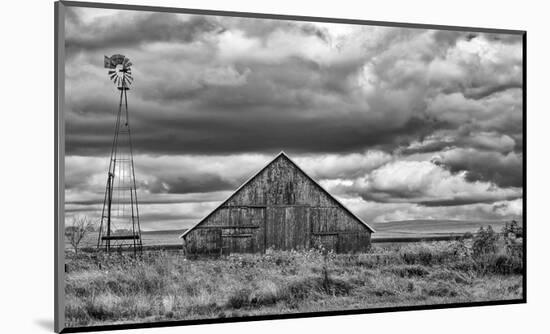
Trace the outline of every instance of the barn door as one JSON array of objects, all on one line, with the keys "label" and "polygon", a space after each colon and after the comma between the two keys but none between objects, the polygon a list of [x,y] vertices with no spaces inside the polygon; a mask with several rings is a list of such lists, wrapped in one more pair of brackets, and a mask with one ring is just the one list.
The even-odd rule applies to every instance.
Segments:
[{"label": "barn door", "polygon": [[190,253],[213,254],[219,254],[221,250],[222,244],[221,229],[217,228],[211,228],[203,227],[196,229],[192,232],[193,234],[188,246],[188,250]]},{"label": "barn door", "polygon": [[252,244],[253,240],[253,234],[252,229],[238,229],[232,228],[230,229],[223,229],[222,235],[222,249],[224,254],[239,253],[248,253],[253,252]]},{"label": "barn door", "polygon": [[310,235],[310,231],[309,206],[274,206],[267,209],[267,215],[265,231],[265,242],[266,248],[272,248],[280,250],[305,249],[309,247]]},{"label": "barn door", "polygon": [[246,253],[261,252],[265,251],[264,241],[265,211],[265,207],[231,207],[227,209],[229,218],[226,225],[222,227],[222,251],[224,254],[239,253]]}]

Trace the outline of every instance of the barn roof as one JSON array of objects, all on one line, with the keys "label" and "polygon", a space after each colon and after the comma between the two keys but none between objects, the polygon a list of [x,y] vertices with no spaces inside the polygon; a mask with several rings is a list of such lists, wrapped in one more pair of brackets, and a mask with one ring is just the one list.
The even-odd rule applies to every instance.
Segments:
[{"label": "barn roof", "polygon": [[346,206],[333,196],[325,189],[315,180],[311,177],[296,163],[283,151],[282,151],[262,168],[257,172],[253,175],[231,194],[227,199],[222,202],[213,210],[193,226],[180,235],[179,238],[182,238],[194,229],[203,222],[215,212],[228,202],[244,187],[249,183],[257,176],[261,173],[280,157],[284,157],[302,173],[309,179],[322,191],[326,194],[354,218],[368,228],[371,232],[375,232],[374,228],[373,228],[356,215],[350,210]]}]

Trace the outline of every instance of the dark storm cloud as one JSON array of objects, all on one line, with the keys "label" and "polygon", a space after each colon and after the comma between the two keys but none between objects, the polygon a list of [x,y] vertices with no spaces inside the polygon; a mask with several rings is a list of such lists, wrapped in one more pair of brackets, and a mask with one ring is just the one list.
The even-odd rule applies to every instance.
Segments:
[{"label": "dark storm cloud", "polygon": [[[275,153],[284,150],[292,153],[323,152],[343,153],[348,152],[359,152],[368,147],[391,151],[397,147],[414,139],[427,135],[435,128],[444,127],[444,123],[435,123],[415,117],[402,126],[393,129],[375,126],[367,120],[343,117],[339,115],[328,116],[323,119],[290,118],[273,110],[273,112],[263,115],[241,111],[239,121],[235,123],[235,115],[219,114],[214,116],[205,114],[188,117],[181,117],[177,120],[161,119],[135,119],[132,123],[134,148],[136,153],[175,154],[215,154],[264,151]],[[90,127],[91,123],[85,119],[74,123],[67,130],[67,138],[71,141],[66,145],[67,154],[84,155],[102,155],[109,150],[112,142],[110,135],[112,122],[106,117],[97,127]]]},{"label": "dark storm cloud", "polygon": [[450,47],[454,46],[459,39],[465,39],[468,37],[464,35],[464,33],[457,31],[443,30],[439,30],[434,32],[434,39],[441,48],[446,50]]},{"label": "dark storm cloud", "polygon": [[495,199],[493,198],[479,198],[473,197],[463,198],[457,197],[459,198],[453,198],[437,200],[423,201],[419,201],[418,204],[423,206],[430,207],[436,207],[459,206],[465,205],[476,204],[481,203],[490,204],[494,203],[498,201],[507,200],[505,201],[521,198],[521,195],[515,195],[507,197]]},{"label": "dark storm cloud", "polygon": [[470,149],[457,149],[442,153],[441,164],[453,172],[466,172],[466,178],[471,181],[487,181],[492,182],[501,187],[523,187],[523,156],[514,152],[503,154],[496,152],[487,152]]},{"label": "dark storm cloud", "polygon": [[273,20],[254,19],[246,18],[226,18],[226,21],[233,27],[243,30],[247,36],[264,38],[269,35],[277,32],[286,33],[298,33],[306,35],[314,36],[325,42],[330,42],[331,39],[327,30],[306,22],[302,22],[298,23],[293,21]]},{"label": "dark storm cloud", "polygon": [[486,33],[484,34],[483,34],[488,40],[493,41],[509,44],[517,44],[521,43],[523,38],[521,35],[515,34],[498,34]]},{"label": "dark storm cloud", "polygon": [[161,176],[154,182],[147,184],[147,189],[152,193],[172,193],[176,194],[181,193],[197,193],[236,189],[235,188],[239,185],[222,178],[220,175],[210,174],[202,174],[197,176],[187,177],[183,176],[172,179],[166,179]]},{"label": "dark storm cloud", "polygon": [[473,88],[469,88],[464,91],[464,96],[467,98],[477,99],[481,99],[489,96],[493,94],[515,88],[522,88],[522,82],[508,82],[503,84],[497,84],[493,86],[477,87]]},{"label": "dark storm cloud", "polygon": [[[462,111],[465,104],[458,100],[455,107],[432,87],[426,77],[432,63],[440,59],[447,65],[468,69],[466,62],[477,60],[447,54],[466,41],[485,43],[483,35],[468,36],[464,33],[444,31],[430,32],[387,28],[378,40],[368,43],[360,39],[371,36],[368,32],[357,34],[355,43],[331,35],[328,28],[308,23],[232,18],[216,20],[211,17],[191,16],[184,20],[174,13],[134,14],[123,20],[123,12],[110,17],[74,24],[67,42],[69,47],[79,45],[87,50],[87,58],[95,52],[101,58],[100,48],[115,46],[134,47],[133,52],[140,61],[134,66],[144,79],[130,92],[133,134],[137,152],[158,154],[254,152],[287,150],[291,152],[359,152],[367,147],[383,149],[389,152],[441,129],[459,129],[465,118],[476,119],[478,106],[471,104],[467,112]],[[115,97],[99,97],[85,99],[91,90],[83,86],[68,96],[75,97],[81,91],[84,95],[69,103],[69,122],[67,126],[67,153],[72,154],[99,155],[108,150]],[[475,101],[518,86],[521,82],[509,83],[507,77],[485,84],[481,79],[469,84],[454,78],[453,91],[461,91],[465,99]],[[178,48],[157,65],[146,60],[146,49],[155,41],[166,41]],[[495,114],[499,122],[486,122],[503,131],[515,122]],[[201,39],[202,45],[180,49],[181,44]],[[292,39],[311,45],[299,45],[289,44]],[[432,143],[432,150],[446,147]],[[437,73],[437,79],[446,76],[446,72]],[[203,38],[213,32],[219,37]],[[136,22],[122,27],[119,22]],[[329,47],[337,40],[338,49]],[[161,52],[170,52],[168,47]]]},{"label": "dark storm cloud", "polygon": [[[203,196],[200,196],[200,194],[194,194],[195,198],[170,198],[160,197],[156,193],[154,198],[148,196],[144,199],[140,198],[138,203],[142,205],[147,204],[172,204],[195,203],[201,203],[210,199]],[[86,199],[78,200],[68,200],[64,202],[68,205],[99,205],[103,204],[104,198],[100,196],[95,197]],[[72,209],[82,211],[85,209]]]},{"label": "dark storm cloud", "polygon": [[435,153],[444,151],[445,152],[455,148],[474,149],[482,151],[497,152],[505,154],[516,150],[516,143],[521,140],[508,135],[497,132],[478,132],[472,131],[468,126],[464,126],[457,129],[452,128],[434,131],[420,141],[415,141],[411,143],[407,147],[399,148],[397,151],[402,154]]},{"label": "dark storm cloud", "polygon": [[380,203],[412,203],[427,207],[435,207],[458,206],[480,203],[490,204],[501,201],[515,200],[522,197],[522,193],[520,192],[514,194],[504,195],[497,194],[493,196],[482,193],[454,197],[433,199],[425,199],[425,189],[410,190],[406,189],[385,190],[381,191],[372,189],[373,190],[366,191],[359,193],[364,200]]},{"label": "dark storm cloud", "polygon": [[67,28],[67,36],[65,44],[69,54],[78,51],[117,48],[125,48],[151,42],[182,42],[187,43],[192,42],[206,33],[218,33],[223,32],[223,28],[205,16],[194,16],[188,21],[182,21],[177,14],[157,13],[148,14],[142,13],[132,16],[118,15],[106,20],[96,21],[86,24],[76,18],[74,13],[70,13],[68,17],[73,25]]}]

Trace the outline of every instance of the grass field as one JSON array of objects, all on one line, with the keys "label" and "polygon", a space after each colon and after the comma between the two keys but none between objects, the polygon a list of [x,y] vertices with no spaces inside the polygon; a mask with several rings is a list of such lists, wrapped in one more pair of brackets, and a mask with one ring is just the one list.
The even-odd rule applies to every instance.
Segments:
[{"label": "grass field", "polygon": [[[378,239],[393,238],[397,239],[404,238],[415,238],[420,239],[432,237],[462,235],[467,232],[475,233],[480,227],[490,225],[496,230],[500,230],[506,221],[471,221],[449,220],[408,220],[374,224],[373,225],[377,232],[372,235],[373,242],[377,242]],[[181,239],[178,238],[186,229],[180,230],[150,231],[142,232],[142,240],[144,246],[174,245],[181,245]],[[95,247],[97,244],[98,233],[89,233],[82,242],[81,247]],[[69,244],[66,248],[70,248]]]},{"label": "grass field", "polygon": [[510,253],[502,242],[488,253],[475,255],[472,238],[467,240],[424,243],[405,243],[384,247],[374,245],[370,252],[359,254],[334,254],[319,250],[296,252],[270,252],[260,255],[234,255],[217,258],[190,259],[175,251],[145,252],[139,260],[123,253],[107,257],[101,254],[84,252],[75,257],[74,253],[67,252],[68,271],[66,277],[66,326],[81,326],[174,320],[196,319],[357,309],[497,300],[509,300],[522,298],[522,253]]}]

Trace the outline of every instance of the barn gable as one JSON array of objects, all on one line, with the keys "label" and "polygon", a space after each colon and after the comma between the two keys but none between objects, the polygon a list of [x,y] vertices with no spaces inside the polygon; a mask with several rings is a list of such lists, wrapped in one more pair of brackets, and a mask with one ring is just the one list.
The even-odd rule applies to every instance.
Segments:
[{"label": "barn gable", "polygon": [[190,252],[198,252],[220,248],[227,249],[231,252],[254,252],[263,251],[267,248],[286,249],[307,248],[321,244],[344,251],[367,247],[370,242],[370,235],[374,230],[331,195],[306,173],[282,151],[269,163],[242,185],[227,199],[194,226],[180,236],[187,242],[187,247]]}]

